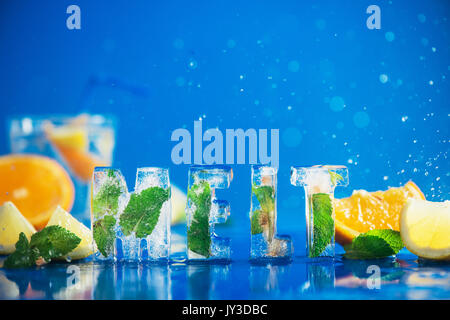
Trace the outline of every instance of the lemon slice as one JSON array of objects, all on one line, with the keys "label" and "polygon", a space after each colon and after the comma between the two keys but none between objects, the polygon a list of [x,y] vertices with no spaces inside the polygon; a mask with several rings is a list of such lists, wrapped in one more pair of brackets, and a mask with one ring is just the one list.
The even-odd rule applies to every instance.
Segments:
[{"label": "lemon slice", "polygon": [[15,245],[19,238],[19,235],[22,231],[27,237],[29,241],[31,236],[31,235],[36,232],[35,228],[32,226],[20,212],[13,203],[8,201],[3,204],[0,208],[0,254],[12,254],[15,250]]},{"label": "lemon slice", "polygon": [[438,260],[450,260],[450,201],[440,202],[432,202],[424,200],[409,199],[402,210],[400,218],[400,230],[402,239],[408,250],[422,258]]},{"label": "lemon slice", "polygon": [[60,226],[72,232],[82,239],[80,243],[76,249],[69,253],[65,258],[70,257],[71,260],[76,260],[85,258],[89,256],[93,253],[92,241],[93,241],[92,233],[90,229],[76,219],[70,214],[60,207],[58,206],[53,213],[47,225],[47,226],[56,225]]}]

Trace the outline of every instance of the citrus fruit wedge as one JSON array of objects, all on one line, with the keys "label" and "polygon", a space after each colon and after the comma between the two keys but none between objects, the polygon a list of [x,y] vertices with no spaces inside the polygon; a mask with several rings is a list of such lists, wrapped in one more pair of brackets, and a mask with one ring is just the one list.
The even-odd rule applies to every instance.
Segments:
[{"label": "citrus fruit wedge", "polygon": [[76,260],[85,258],[89,256],[93,253],[92,241],[93,241],[92,233],[90,229],[76,219],[70,214],[60,207],[58,206],[54,211],[49,221],[48,222],[47,226],[57,225],[62,227],[70,231],[78,236],[81,240],[80,244],[71,252],[67,256],[72,260]]},{"label": "citrus fruit wedge", "polygon": [[384,191],[369,192],[365,190],[355,190],[351,197],[340,199],[334,199],[336,241],[342,245],[348,244],[361,233],[376,229],[392,229],[398,231],[400,230],[399,220],[401,211],[404,205],[409,198],[425,200],[425,198],[420,189],[411,180],[403,186],[395,188],[390,188]]},{"label": "citrus fruit wedge", "polygon": [[90,181],[93,172],[96,166],[107,166],[107,164],[88,152],[89,146],[89,140],[87,127],[84,123],[79,121],[85,119],[80,117],[74,118],[73,123],[57,127],[50,123],[45,126],[46,137],[59,155],[60,155],[65,163],[76,177],[85,182]]},{"label": "citrus fruit wedge", "polygon": [[29,223],[12,202],[6,201],[0,208],[0,254],[12,254],[15,250],[15,245],[19,238],[20,233],[23,232],[30,241],[30,239],[32,234],[36,232],[35,228]]},{"label": "citrus fruit wedge", "polygon": [[423,200],[409,199],[401,211],[400,222],[400,232],[403,241],[408,250],[422,258],[438,260],[450,260],[450,201],[440,202],[434,202]]},{"label": "citrus fruit wedge", "polygon": [[15,155],[0,156],[0,205],[7,201],[13,202],[18,209],[27,220],[37,229],[43,228],[47,223],[55,208],[59,205],[66,210],[70,210],[72,206],[74,198],[74,187],[69,175],[59,163],[47,157],[27,154],[19,154]]}]

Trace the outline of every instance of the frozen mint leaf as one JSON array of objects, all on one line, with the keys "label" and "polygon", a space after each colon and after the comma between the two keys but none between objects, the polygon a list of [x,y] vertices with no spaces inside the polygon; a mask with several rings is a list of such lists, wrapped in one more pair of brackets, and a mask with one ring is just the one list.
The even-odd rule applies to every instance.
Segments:
[{"label": "frozen mint leaf", "polygon": [[336,186],[338,181],[343,180],[343,177],[339,174],[333,171],[329,170],[328,171],[330,175],[330,178],[333,186]]},{"label": "frozen mint leaf", "polygon": [[211,189],[207,181],[202,180],[198,183],[193,185],[188,191],[188,198],[195,206],[195,210],[192,221],[187,231],[188,245],[188,249],[200,255],[208,258],[211,254],[210,250],[211,242],[209,223],[209,217],[211,206]]},{"label": "frozen mint leaf", "polygon": [[106,215],[101,219],[96,221],[93,225],[93,237],[96,243],[97,248],[104,257],[108,257],[112,253],[114,246],[114,241],[116,236],[114,228],[116,223],[116,219],[112,216]]},{"label": "frozen mint leaf", "polygon": [[329,195],[325,193],[312,194],[313,225],[313,241],[311,249],[309,253],[310,257],[317,257],[321,255],[326,248],[331,242],[334,232],[334,221],[332,215],[333,210],[332,205],[331,199]]},{"label": "frozen mint leaf", "polygon": [[376,230],[371,230],[365,233],[361,234],[352,241],[351,245],[345,246],[346,252],[343,256],[348,259],[374,259],[387,257],[398,253],[404,246],[399,232],[389,229],[380,229]]},{"label": "frozen mint leaf", "polygon": [[269,212],[273,211],[274,209],[275,204],[274,193],[274,188],[271,186],[260,186],[258,187],[254,185],[252,187],[252,191],[256,197],[261,207],[262,211]]},{"label": "frozen mint leaf", "polygon": [[254,210],[252,214],[251,221],[251,234],[254,235],[259,234],[263,232],[263,230],[261,226],[260,219],[262,213],[261,210]]},{"label": "frozen mint leaf", "polygon": [[137,238],[144,238],[151,234],[158,221],[163,203],[169,199],[169,189],[164,189],[160,187],[151,187],[144,190],[139,194],[132,194],[129,202],[123,213],[120,216],[120,221],[119,223],[125,236],[129,236],[134,231]]},{"label": "frozen mint leaf", "polygon": [[[260,186],[252,185],[252,192],[255,196],[260,204],[261,210],[255,215],[256,210],[253,214],[251,223],[252,227],[252,234],[260,233],[265,231],[269,239],[272,239],[274,229],[273,212],[275,208],[275,204],[274,189],[272,186]],[[255,227],[257,223],[260,227]],[[261,232],[253,233],[253,232],[260,231]]]},{"label": "frozen mint leaf", "polygon": [[92,201],[92,211],[95,218],[100,218],[106,214],[113,215],[117,214],[118,210],[119,202],[119,198],[123,191],[120,185],[118,179],[114,175],[114,171],[110,170],[108,173],[108,179],[101,185],[99,190],[95,196]]},{"label": "frozen mint leaf", "polygon": [[16,251],[9,256],[5,262],[4,266],[7,268],[23,268],[35,266],[38,259],[43,258],[46,262],[50,262],[52,258],[57,258],[67,254],[76,248],[81,241],[81,239],[73,233],[60,226],[49,226],[31,236],[30,242],[29,243],[24,233],[20,234],[18,242],[16,244]]}]

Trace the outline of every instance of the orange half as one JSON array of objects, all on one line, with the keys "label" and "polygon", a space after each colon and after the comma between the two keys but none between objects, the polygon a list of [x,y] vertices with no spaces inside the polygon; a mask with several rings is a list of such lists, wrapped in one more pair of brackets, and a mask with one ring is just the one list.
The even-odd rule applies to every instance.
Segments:
[{"label": "orange half", "polygon": [[44,156],[34,155],[17,154],[17,155],[0,156],[0,205],[7,201],[13,202],[26,219],[37,229],[45,227],[52,213],[58,205],[68,211],[72,208],[75,193],[73,184],[69,175],[61,165],[54,160]]},{"label": "orange half", "polygon": [[414,182],[410,181],[402,187],[393,188],[383,191],[369,192],[365,190],[355,190],[351,196],[347,198],[339,199],[334,200],[336,239],[337,242],[343,245],[350,243],[357,235],[375,229],[392,229],[398,231],[400,230],[399,220],[401,211],[408,198],[421,199],[425,199],[424,195]]}]

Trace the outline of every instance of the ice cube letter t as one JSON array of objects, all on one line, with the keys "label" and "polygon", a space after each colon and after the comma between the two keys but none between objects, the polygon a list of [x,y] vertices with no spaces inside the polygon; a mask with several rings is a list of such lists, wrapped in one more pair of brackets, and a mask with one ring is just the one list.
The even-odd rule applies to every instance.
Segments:
[{"label": "ice cube letter t", "polygon": [[344,166],[320,165],[309,167],[291,167],[291,184],[295,186],[303,186],[305,191],[305,199],[307,239],[307,255],[312,258],[321,257],[334,257],[335,253],[335,222],[333,201],[334,197],[334,190],[336,186],[347,186],[349,181],[348,174],[348,169]]}]

